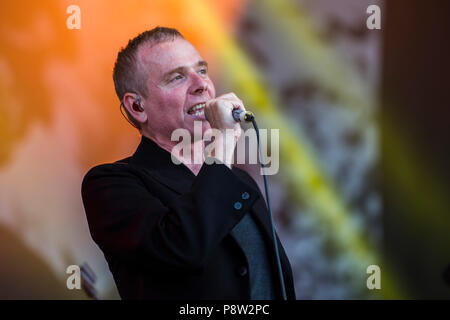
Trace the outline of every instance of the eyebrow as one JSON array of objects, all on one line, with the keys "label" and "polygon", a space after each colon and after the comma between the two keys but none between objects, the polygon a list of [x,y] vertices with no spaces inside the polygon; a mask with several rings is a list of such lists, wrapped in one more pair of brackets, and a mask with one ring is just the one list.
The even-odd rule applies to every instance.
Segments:
[{"label": "eyebrow", "polygon": [[[168,80],[172,74],[177,73],[184,71],[184,70],[188,68],[185,66],[182,66],[178,67],[169,71],[162,76],[163,80]],[[208,63],[206,61],[202,60],[200,62],[199,60],[195,66],[196,67],[203,66],[208,67]]]}]

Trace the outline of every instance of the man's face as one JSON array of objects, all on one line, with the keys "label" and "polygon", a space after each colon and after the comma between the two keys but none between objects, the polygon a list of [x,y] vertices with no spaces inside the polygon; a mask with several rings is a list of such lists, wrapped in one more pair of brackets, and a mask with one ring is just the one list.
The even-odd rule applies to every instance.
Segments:
[{"label": "man's face", "polygon": [[205,62],[193,46],[186,40],[178,38],[172,41],[164,42],[151,47],[145,44],[140,48],[138,53],[142,68],[147,71],[148,77],[147,82],[148,98],[143,100],[143,105],[148,118],[143,134],[146,130],[149,135],[155,138],[160,142],[170,144],[170,138],[174,129],[184,128],[190,131],[192,137],[194,133],[194,121],[202,121],[202,133],[211,127],[205,119],[202,110],[197,110],[192,108],[215,97],[215,88],[208,75],[208,68]]}]

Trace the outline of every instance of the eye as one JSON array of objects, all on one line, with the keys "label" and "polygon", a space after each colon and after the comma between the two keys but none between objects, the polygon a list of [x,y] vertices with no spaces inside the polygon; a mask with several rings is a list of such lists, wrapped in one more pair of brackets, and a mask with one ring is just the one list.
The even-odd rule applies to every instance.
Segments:
[{"label": "eye", "polygon": [[174,82],[175,81],[180,80],[184,77],[182,75],[178,75],[176,76],[170,80],[170,82]]},{"label": "eye", "polygon": [[201,70],[200,68],[199,73],[202,74],[206,75],[207,73],[207,69],[205,68],[202,69]]}]

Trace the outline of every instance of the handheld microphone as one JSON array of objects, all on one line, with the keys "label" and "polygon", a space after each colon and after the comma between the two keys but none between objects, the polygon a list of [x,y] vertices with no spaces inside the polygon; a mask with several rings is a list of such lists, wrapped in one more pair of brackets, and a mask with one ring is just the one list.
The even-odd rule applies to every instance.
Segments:
[{"label": "handheld microphone", "polygon": [[232,115],[235,121],[238,122],[250,122],[255,118],[253,113],[249,111],[244,111],[239,109],[235,109],[232,111]]},{"label": "handheld microphone", "polygon": [[[253,113],[249,111],[245,111],[238,109],[233,109],[232,112],[233,119],[237,122],[250,122],[255,118]],[[208,121],[206,114],[207,113],[204,113],[205,119]]]}]

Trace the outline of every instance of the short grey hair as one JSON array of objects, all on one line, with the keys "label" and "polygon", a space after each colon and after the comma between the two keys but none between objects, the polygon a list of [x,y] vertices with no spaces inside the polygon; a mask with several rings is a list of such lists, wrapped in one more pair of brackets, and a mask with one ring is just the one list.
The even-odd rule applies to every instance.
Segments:
[{"label": "short grey hair", "polygon": [[[121,103],[121,109],[125,93],[130,92],[137,93],[146,98],[148,98],[148,93],[146,85],[147,79],[145,71],[138,67],[139,66],[139,62],[137,53],[140,46],[145,43],[157,44],[168,41],[172,41],[178,38],[184,39],[183,35],[176,29],[158,26],[158,27],[142,32],[134,38],[130,40],[125,48],[121,48],[116,59],[113,72],[113,79],[116,93]],[[126,108],[124,108],[127,117],[131,124],[140,130],[140,123],[131,116]]]}]

